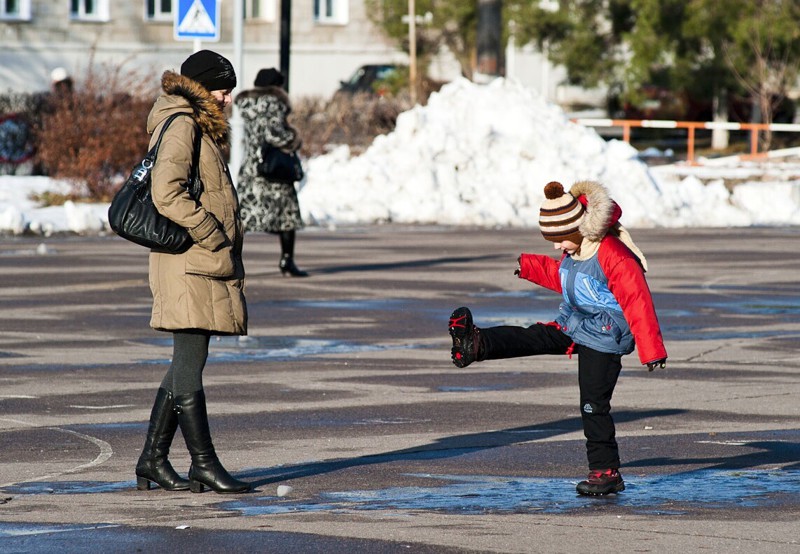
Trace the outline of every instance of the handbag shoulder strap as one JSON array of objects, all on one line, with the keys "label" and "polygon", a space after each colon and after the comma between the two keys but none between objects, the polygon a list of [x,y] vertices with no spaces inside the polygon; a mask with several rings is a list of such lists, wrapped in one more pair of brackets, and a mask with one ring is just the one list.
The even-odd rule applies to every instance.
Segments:
[{"label": "handbag shoulder strap", "polygon": [[147,154],[146,158],[153,162],[155,161],[159,148],[164,136],[167,129],[172,122],[178,117],[185,114],[181,113],[176,113],[169,116],[164,123],[160,131],[159,136],[154,146],[150,150]]},{"label": "handbag shoulder strap", "polygon": [[193,121],[195,124],[195,133],[192,158],[190,169],[189,179],[187,186],[190,194],[195,200],[199,199],[203,186],[200,176],[200,165],[199,161],[202,137],[202,129]]},{"label": "handbag shoulder strap", "polygon": [[[195,198],[198,198],[202,187],[199,176],[199,158],[202,135],[200,128],[192,117],[192,121],[196,128],[194,140],[192,159],[190,167],[190,171],[189,180],[187,184],[191,195]],[[165,121],[160,131],[159,136],[154,146],[147,154],[145,158],[145,162],[149,162],[151,168],[155,164],[156,156],[167,129],[172,122],[177,118],[181,116],[191,117],[188,113],[181,112],[170,115]]]},{"label": "handbag shoulder strap", "polygon": [[193,119],[195,126],[195,133],[193,149],[193,153],[190,172],[190,183],[196,179],[199,179],[199,160],[202,137],[202,130]]}]

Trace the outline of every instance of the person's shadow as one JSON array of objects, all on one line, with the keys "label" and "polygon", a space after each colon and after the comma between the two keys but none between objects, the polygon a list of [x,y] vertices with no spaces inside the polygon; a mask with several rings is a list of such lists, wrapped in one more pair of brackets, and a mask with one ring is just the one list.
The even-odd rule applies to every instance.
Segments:
[{"label": "person's shadow", "polygon": [[[287,480],[324,474],[348,468],[401,461],[412,461],[446,459],[460,456],[464,454],[572,433],[582,429],[580,418],[569,418],[540,424],[500,430],[444,437],[428,444],[377,454],[261,469],[261,468],[237,473],[237,478],[250,480],[254,487]],[[616,411],[614,417],[616,424],[627,423],[637,420],[677,415],[685,412],[679,409],[666,409],[649,411]]]},{"label": "person's shadow", "polygon": [[702,465],[704,469],[717,470],[739,470],[770,465],[781,465],[783,470],[793,470],[800,469],[800,443],[780,440],[762,440],[737,443],[736,448],[747,448],[756,450],[738,455],[730,456],[679,458],[665,456],[638,460],[631,460],[625,464],[630,467],[678,466]]},{"label": "person's shadow", "polygon": [[386,271],[402,269],[421,268],[435,267],[441,265],[480,261],[504,258],[508,258],[508,256],[496,254],[491,255],[475,256],[457,256],[434,258],[420,259],[408,261],[342,265],[314,268],[314,274],[333,274],[345,272],[360,271]]}]

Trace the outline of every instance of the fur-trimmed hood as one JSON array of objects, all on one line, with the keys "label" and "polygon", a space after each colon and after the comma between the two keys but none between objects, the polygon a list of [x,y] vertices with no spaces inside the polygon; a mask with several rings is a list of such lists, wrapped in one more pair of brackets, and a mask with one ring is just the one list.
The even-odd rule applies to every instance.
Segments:
[{"label": "fur-trimmed hood", "polygon": [[585,216],[579,226],[579,231],[582,236],[593,241],[598,241],[602,239],[611,227],[617,223],[621,214],[620,208],[611,198],[606,188],[598,182],[590,181],[577,181],[568,192],[586,207]]},{"label": "fur-trimmed hood", "polygon": [[210,138],[219,146],[227,146],[229,138],[229,125],[222,109],[209,91],[195,81],[189,78],[168,70],[162,74],[162,85],[163,93],[156,101],[149,115],[147,123],[147,131],[152,134],[159,124],[172,114],[177,112],[190,113],[204,134]]},{"label": "fur-trimmed hood", "polygon": [[285,90],[283,88],[271,85],[266,87],[257,87],[243,91],[237,95],[236,100],[237,103],[246,98],[257,98],[261,96],[268,95],[274,96],[291,110],[291,105],[289,97]]},{"label": "fur-trimmed hood", "polygon": [[579,231],[584,238],[578,253],[572,257],[579,260],[587,259],[596,253],[602,239],[609,233],[618,237],[634,254],[639,260],[644,270],[648,269],[646,258],[640,249],[636,246],[627,230],[619,222],[622,212],[621,208],[610,196],[606,188],[598,182],[590,181],[579,181],[572,186],[569,192],[585,206],[586,210],[583,220],[579,226]]}]

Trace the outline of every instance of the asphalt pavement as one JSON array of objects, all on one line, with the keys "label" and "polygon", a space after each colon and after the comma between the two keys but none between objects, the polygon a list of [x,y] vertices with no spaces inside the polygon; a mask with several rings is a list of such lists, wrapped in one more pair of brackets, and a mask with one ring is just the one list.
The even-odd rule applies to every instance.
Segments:
[{"label": "asphalt pavement", "polygon": [[[564,356],[534,357],[476,363],[460,371],[449,362],[448,314],[457,306],[470,306],[478,326],[525,325],[555,318],[559,297],[513,276],[519,252],[554,253],[535,229],[465,229],[384,225],[303,230],[298,236],[296,261],[312,275],[304,280],[281,277],[276,236],[249,234],[244,245],[250,327],[248,338],[214,338],[204,379],[215,446],[223,463],[235,476],[254,483],[255,492],[239,495],[135,490],[134,466],[142,446],[152,400],[171,357],[171,335],[150,330],[146,250],[115,237],[4,237],[0,247],[0,552],[545,552],[549,553],[656,552],[800,552],[800,354],[799,228],[632,230],[633,237],[649,259],[648,276],[669,352],[667,368],[649,373],[628,355],[612,403],[627,489],[603,499],[577,496],[574,486],[587,472],[578,406],[577,361]],[[180,473],[188,470],[189,456],[178,434],[170,456]]]}]

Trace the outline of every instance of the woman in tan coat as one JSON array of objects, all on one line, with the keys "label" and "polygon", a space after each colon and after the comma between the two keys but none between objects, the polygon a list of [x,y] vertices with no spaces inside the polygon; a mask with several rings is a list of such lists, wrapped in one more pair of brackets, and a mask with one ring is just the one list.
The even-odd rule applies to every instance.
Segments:
[{"label": "woman in tan coat", "polygon": [[[167,490],[188,490],[201,493],[206,486],[219,493],[246,492],[251,484],[232,478],[217,458],[210,436],[202,378],[211,335],[244,335],[247,330],[247,313],[243,290],[242,231],[237,198],[223,153],[228,147],[228,124],[223,110],[231,101],[231,91],[236,85],[235,73],[229,61],[215,52],[201,50],[182,63],[180,75],[169,70],[162,75],[162,92],[148,116],[147,127],[153,147],[166,119],[175,113],[187,115],[175,118],[164,134],[152,175],[153,200],[159,212],[187,229],[195,243],[183,254],[150,251],[149,278],[153,299],[151,325],[154,329],[173,333],[173,360],[157,392],[144,448],[136,468],[137,488],[149,489],[152,482]],[[179,425],[192,459],[187,480],[180,477],[167,459],[170,445]],[[203,191],[195,201],[183,186],[189,180],[196,144],[200,147],[197,162]]]}]

